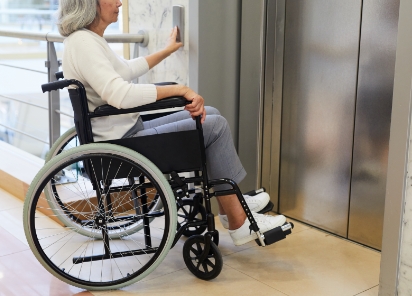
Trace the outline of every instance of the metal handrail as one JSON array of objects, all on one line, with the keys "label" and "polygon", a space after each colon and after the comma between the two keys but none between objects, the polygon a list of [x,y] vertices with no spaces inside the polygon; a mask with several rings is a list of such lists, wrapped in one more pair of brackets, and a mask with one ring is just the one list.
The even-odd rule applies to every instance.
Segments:
[{"label": "metal handrail", "polygon": [[12,68],[25,70],[34,72],[43,74],[47,74],[49,73],[45,71],[41,71],[27,68],[23,67],[22,67],[11,65],[0,63],[0,66],[3,66]]},{"label": "metal handrail", "polygon": [[0,9],[0,14],[17,15],[51,15],[56,14],[56,10],[52,10],[34,9]]},{"label": "metal handrail", "polygon": [[[41,32],[37,32],[18,30],[0,30],[0,36],[4,37],[8,37],[26,39],[43,41],[52,42],[62,43],[66,37],[54,32],[46,32],[48,33]],[[102,37],[104,37],[108,43],[139,43],[143,45],[141,46],[147,45],[149,37],[147,32],[143,31],[139,31],[138,34],[106,34]]]},{"label": "metal handrail", "polygon": [[0,96],[0,97],[10,100],[19,102],[20,103],[21,103],[32,106],[46,110],[48,110],[48,108],[46,107],[28,102],[23,101],[19,99],[14,98],[2,95],[1,93]]},{"label": "metal handrail", "polygon": [[[59,70],[61,63],[57,58],[56,50],[54,44],[55,42],[62,43],[66,38],[57,33],[51,32],[44,33],[42,32],[36,32],[17,30],[0,30],[0,36],[7,37],[26,39],[43,41],[47,41],[47,60],[45,64],[48,69],[48,82],[56,81],[55,73]],[[40,139],[23,132],[1,124],[0,125],[9,129],[50,145],[51,146],[60,136],[60,115],[63,115],[73,117],[73,116],[60,110],[60,95],[58,91],[53,91],[48,93],[49,99],[47,108],[37,105],[1,95],[2,97],[30,105],[48,110],[49,116],[49,137],[50,141],[46,142]],[[135,43],[135,46],[132,59],[139,56],[139,45],[142,47],[147,47],[149,40],[149,34],[145,31],[139,31],[138,34],[110,34],[104,35],[104,37],[108,43]],[[24,70],[32,70],[30,69],[20,68]]]},{"label": "metal handrail", "polygon": [[67,113],[66,113],[60,110],[55,110],[55,112],[60,114],[63,115],[73,118],[75,117],[71,114]]},{"label": "metal handrail", "polygon": [[2,126],[9,130],[11,130],[15,132],[19,133],[36,140],[44,143],[45,144],[49,144],[50,146],[50,143],[39,138],[31,135],[22,131],[15,129],[6,125],[0,123],[0,126]]}]

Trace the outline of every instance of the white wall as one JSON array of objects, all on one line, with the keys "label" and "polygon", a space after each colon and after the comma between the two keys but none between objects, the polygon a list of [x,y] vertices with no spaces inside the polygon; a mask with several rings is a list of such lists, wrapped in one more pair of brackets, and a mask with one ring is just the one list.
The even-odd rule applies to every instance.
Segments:
[{"label": "white wall", "polygon": [[185,46],[158,65],[144,76],[139,79],[139,83],[151,83],[167,81],[172,81],[181,84],[188,85],[188,63],[189,37],[188,30],[189,18],[188,10],[189,0],[129,0],[129,33],[136,33],[140,30],[145,30],[149,32],[150,38],[149,44],[147,48],[140,48],[140,56],[145,56],[162,49],[165,45],[172,28],[172,9],[173,5],[183,5],[185,8]]},{"label": "white wall", "polygon": [[[408,164],[407,175],[407,183],[405,197],[404,211],[402,219],[402,230],[401,247],[399,260],[400,264],[398,275],[399,276],[398,281],[398,296],[408,295],[412,295],[412,143],[410,143],[409,150]],[[411,126],[409,139],[412,140],[412,126]]]},{"label": "white wall", "polygon": [[412,122],[411,118],[412,96],[412,37],[410,30],[412,23],[412,0],[400,0],[398,35],[393,98],[387,178],[384,221],[381,260],[379,296],[391,296],[395,295],[402,296],[412,295],[412,185]]}]

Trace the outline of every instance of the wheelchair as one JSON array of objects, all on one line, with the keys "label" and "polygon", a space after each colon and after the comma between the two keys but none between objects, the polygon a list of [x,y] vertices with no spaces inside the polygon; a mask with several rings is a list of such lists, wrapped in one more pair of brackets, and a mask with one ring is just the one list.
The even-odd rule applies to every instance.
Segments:
[{"label": "wheelchair", "polygon": [[[237,184],[231,179],[208,179],[201,117],[196,117],[196,130],[98,142],[93,141],[91,122],[92,118],[181,107],[189,103],[182,97],[171,97],[151,104],[129,109],[117,109],[108,105],[100,106],[91,112],[88,107],[86,92],[82,83],[76,80],[61,80],[42,85],[43,92],[56,90],[71,86],[68,91],[74,112],[75,128],[68,131],[56,141],[46,157],[46,162],[29,187],[24,206],[23,222],[27,240],[32,251],[41,264],[52,274],[65,282],[78,287],[91,290],[117,289],[141,280],[157,268],[169,251],[183,235],[187,237],[183,246],[183,259],[188,269],[197,277],[204,280],[215,279],[220,273],[223,266],[222,256],[218,247],[219,237],[211,207],[211,197],[236,194],[251,224],[250,230],[256,233],[256,243],[261,246],[269,245],[285,238],[292,231],[293,223],[287,223],[262,234]],[[216,185],[229,184],[231,189],[213,190]],[[274,206],[270,203],[261,213],[270,211]],[[261,189],[245,193],[251,195],[258,194]],[[63,78],[61,73],[56,73],[58,78]],[[149,117],[162,116],[156,113]]]}]

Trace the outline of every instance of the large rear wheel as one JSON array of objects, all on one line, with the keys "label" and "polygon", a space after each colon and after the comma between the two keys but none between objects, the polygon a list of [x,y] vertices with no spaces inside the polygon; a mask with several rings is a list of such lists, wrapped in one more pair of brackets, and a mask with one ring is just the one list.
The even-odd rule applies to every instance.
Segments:
[{"label": "large rear wheel", "polygon": [[[128,285],[143,278],[155,269],[165,257],[174,240],[176,225],[176,205],[172,189],[164,176],[153,163],[135,151],[120,146],[109,144],[88,144],[71,149],[52,158],[36,176],[28,190],[24,207],[24,226],[26,237],[33,252],[42,265],[55,276],[72,285],[87,289],[97,290],[114,289]],[[72,183],[58,184],[55,179],[56,173],[62,170],[69,176],[77,176],[77,182]],[[65,225],[60,219],[74,214],[82,221],[72,225]],[[46,192],[47,188],[53,188],[53,196],[58,196],[65,206],[51,202]],[[161,205],[161,209],[155,210],[151,206],[156,199],[156,204]],[[80,163],[84,169],[77,169]],[[86,229],[87,236],[83,235]]]}]

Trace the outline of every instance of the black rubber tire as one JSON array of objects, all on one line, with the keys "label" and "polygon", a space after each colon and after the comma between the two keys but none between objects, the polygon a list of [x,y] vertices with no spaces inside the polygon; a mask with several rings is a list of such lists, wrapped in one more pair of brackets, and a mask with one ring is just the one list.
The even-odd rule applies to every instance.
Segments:
[{"label": "black rubber tire", "polygon": [[197,235],[191,237],[186,240],[183,247],[183,256],[185,263],[187,267],[194,275],[200,279],[205,280],[211,280],[217,277],[220,273],[223,267],[223,261],[221,253],[218,247],[211,241],[210,249],[209,254],[206,259],[202,262],[196,262],[202,253],[204,249],[205,243],[205,237],[201,235]]},{"label": "black rubber tire", "polygon": [[[194,201],[191,199],[184,199],[180,205],[178,201],[177,203],[177,207],[178,223],[180,224],[185,223],[188,221],[189,215],[193,212],[194,208]],[[184,236],[189,237],[202,234],[207,228],[207,224],[203,225],[187,228],[183,233]],[[195,221],[206,220],[206,210],[203,205],[199,204],[199,206],[195,217]]]},{"label": "black rubber tire", "polygon": [[[29,188],[24,205],[23,223],[27,241],[36,258],[48,271],[61,280],[71,285],[90,290],[106,290],[117,289],[136,282],[151,273],[164,259],[174,240],[176,225],[176,205],[172,189],[161,171],[151,162],[139,153],[121,146],[109,144],[87,144],[69,150],[58,155],[45,164],[34,179]],[[88,226],[93,231],[103,233],[103,240],[95,237],[85,236],[76,227],[64,227],[56,222],[56,210],[61,216],[66,214],[59,205],[56,209],[48,207],[47,197],[42,194],[44,188],[54,177],[56,173],[80,161],[89,162],[97,184],[101,184],[102,179],[114,189],[113,194],[99,185],[95,190],[87,178],[79,178],[79,184],[65,184],[58,187],[59,192],[69,194],[70,200],[74,200],[70,208],[87,215],[93,224]],[[148,194],[157,195],[163,206],[163,211],[154,219],[156,225],[152,227],[149,221],[154,213],[144,206],[140,215],[134,214],[133,206],[125,207],[129,202],[126,195],[138,187],[139,193],[138,199],[149,198]],[[135,218],[143,230],[137,232],[118,229],[126,234],[116,239],[108,236],[106,227],[112,225],[114,229],[117,222],[119,224]],[[133,185],[125,185],[124,178],[119,174],[120,168],[127,168],[126,173],[140,176],[142,181]],[[89,208],[76,206],[79,200],[84,199]],[[92,201],[96,196],[100,196],[100,201]]]}]

